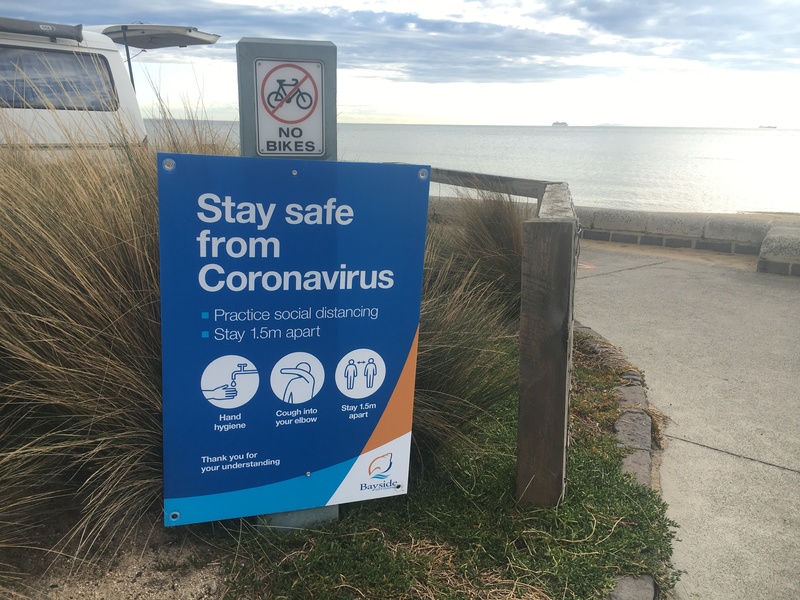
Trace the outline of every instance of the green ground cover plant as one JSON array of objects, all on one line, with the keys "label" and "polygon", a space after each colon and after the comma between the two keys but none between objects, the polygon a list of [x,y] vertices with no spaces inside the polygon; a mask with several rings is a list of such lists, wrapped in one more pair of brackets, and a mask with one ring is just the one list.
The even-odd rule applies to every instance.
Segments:
[{"label": "green ground cover plant", "polygon": [[[259,528],[246,520],[186,529],[197,548],[198,564],[212,559],[224,563],[222,591],[230,598],[602,598],[616,574],[650,572],[667,588],[673,576],[669,563],[674,529],[657,494],[638,486],[620,471],[621,455],[609,430],[616,413],[610,388],[619,383],[618,373],[581,357],[578,339],[568,496],[557,509],[521,509],[513,499],[516,407],[518,286],[521,243],[515,231],[528,209],[503,197],[460,198],[451,219],[430,223],[425,270],[415,412],[412,492],[408,496],[342,507],[342,519],[319,530],[287,535]],[[119,547],[137,527],[160,527],[161,484],[160,357],[156,150],[234,155],[237,150],[201,122],[176,123],[168,115],[157,147],[121,141],[115,148],[34,149],[21,144],[0,149],[0,414],[0,590],[24,574],[31,552],[74,557],[76,568]]]}]

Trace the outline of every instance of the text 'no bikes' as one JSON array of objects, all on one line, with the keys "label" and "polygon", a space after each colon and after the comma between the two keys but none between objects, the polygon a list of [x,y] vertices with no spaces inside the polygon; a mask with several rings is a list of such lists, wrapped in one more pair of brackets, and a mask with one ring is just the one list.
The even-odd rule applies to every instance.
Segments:
[{"label": "text 'no bikes'", "polygon": [[296,64],[286,63],[272,68],[262,82],[260,94],[262,104],[272,118],[284,124],[297,124],[306,120],[314,113],[318,103],[319,93],[317,84],[313,75],[306,69]]}]

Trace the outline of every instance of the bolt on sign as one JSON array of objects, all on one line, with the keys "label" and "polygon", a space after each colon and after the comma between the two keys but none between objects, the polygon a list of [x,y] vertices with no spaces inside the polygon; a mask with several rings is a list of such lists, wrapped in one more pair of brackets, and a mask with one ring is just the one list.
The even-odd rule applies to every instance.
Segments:
[{"label": "bolt on sign", "polygon": [[407,492],[413,403],[430,169],[424,166],[168,154],[158,154],[161,278],[165,525],[178,525],[306,509],[403,494]]}]

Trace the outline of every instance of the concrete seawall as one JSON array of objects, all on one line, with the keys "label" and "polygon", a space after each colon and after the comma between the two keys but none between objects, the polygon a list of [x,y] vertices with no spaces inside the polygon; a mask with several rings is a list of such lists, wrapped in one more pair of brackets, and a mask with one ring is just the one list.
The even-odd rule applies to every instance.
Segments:
[{"label": "concrete seawall", "polygon": [[581,235],[585,239],[676,248],[688,248],[726,253],[744,254],[758,256],[758,271],[786,275],[800,276],[800,214],[789,213],[783,214],[750,213],[734,214],[678,213],[652,212],[584,207],[575,207],[582,229]]}]

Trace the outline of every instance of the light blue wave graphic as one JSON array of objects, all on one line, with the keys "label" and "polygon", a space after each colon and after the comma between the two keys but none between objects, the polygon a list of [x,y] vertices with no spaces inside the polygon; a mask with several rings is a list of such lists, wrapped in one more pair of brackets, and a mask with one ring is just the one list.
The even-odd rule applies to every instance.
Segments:
[{"label": "light blue wave graphic", "polygon": [[250,516],[261,515],[325,506],[344,479],[355,462],[355,458],[313,473],[289,480],[259,487],[215,494],[181,498],[164,499],[164,525],[169,526],[182,525]]}]

